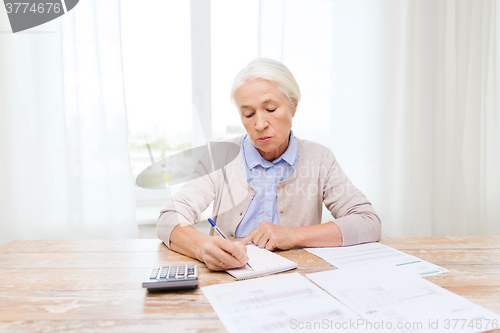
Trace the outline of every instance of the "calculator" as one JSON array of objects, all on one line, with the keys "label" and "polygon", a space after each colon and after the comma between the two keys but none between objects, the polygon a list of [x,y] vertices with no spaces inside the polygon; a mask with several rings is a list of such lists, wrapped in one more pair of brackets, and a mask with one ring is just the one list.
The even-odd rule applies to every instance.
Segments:
[{"label": "calculator", "polygon": [[189,264],[187,265],[173,265],[157,267],[152,268],[148,277],[147,280],[142,283],[142,287],[152,291],[161,290],[186,289],[195,288],[198,284],[198,270],[197,265]]}]

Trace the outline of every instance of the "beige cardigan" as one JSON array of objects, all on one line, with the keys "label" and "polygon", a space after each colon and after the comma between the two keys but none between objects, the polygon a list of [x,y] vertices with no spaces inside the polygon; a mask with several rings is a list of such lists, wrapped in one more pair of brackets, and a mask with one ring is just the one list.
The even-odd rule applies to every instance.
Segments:
[{"label": "beige cardigan", "polygon": [[[322,206],[323,202],[334,218],[342,234],[344,246],[380,240],[381,234],[381,223],[370,202],[349,180],[337,162],[331,150],[317,143],[297,138],[299,153],[299,159],[296,169],[289,179],[277,183],[277,206],[280,225],[293,227],[313,225],[321,223]],[[182,223],[196,224],[200,221],[201,214],[215,199],[213,216],[219,228],[230,238],[234,237],[236,228],[243,218],[256,192],[245,180],[241,166],[241,148],[239,155],[226,165],[227,183],[225,183],[223,173],[220,169],[208,174],[206,170],[212,170],[207,159],[197,164],[194,174],[203,175],[186,183],[176,194],[161,213],[157,225],[157,236],[170,248],[170,233],[177,224]],[[228,140],[241,147],[243,136]],[[219,154],[219,158],[225,154]]]}]

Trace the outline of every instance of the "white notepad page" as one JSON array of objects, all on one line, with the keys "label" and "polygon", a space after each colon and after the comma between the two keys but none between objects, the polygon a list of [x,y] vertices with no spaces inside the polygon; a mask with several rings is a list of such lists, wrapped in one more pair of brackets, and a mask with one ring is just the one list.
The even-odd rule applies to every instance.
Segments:
[{"label": "white notepad page", "polygon": [[248,263],[250,264],[253,270],[246,266],[242,268],[226,270],[227,273],[237,280],[241,280],[248,279],[281,272],[294,269],[298,267],[298,264],[294,262],[265,249],[260,248],[254,244],[248,244],[246,246],[249,259]]}]

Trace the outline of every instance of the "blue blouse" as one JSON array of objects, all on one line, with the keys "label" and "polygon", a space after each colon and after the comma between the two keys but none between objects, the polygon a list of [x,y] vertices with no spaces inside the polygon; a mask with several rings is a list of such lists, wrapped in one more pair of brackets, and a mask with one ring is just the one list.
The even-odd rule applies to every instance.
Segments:
[{"label": "blue blouse", "polygon": [[250,140],[246,134],[243,139],[241,147],[242,154],[241,165],[242,170],[248,184],[255,188],[256,193],[242,220],[238,226],[235,233],[235,238],[242,238],[246,236],[264,221],[279,225],[277,206],[276,186],[278,182],[288,179],[293,173],[298,163],[299,157],[298,145],[292,131],[290,131],[289,144],[287,150],[277,159],[271,162],[268,161],[263,158]]}]

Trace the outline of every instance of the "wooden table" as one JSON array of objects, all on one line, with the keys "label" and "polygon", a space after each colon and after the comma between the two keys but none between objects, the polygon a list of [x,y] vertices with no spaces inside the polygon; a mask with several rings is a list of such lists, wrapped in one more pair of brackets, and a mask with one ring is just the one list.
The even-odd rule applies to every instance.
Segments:
[{"label": "wooden table", "polygon": [[[225,272],[211,272],[203,264],[169,250],[158,240],[26,240],[12,242],[0,247],[0,332],[65,332],[70,331],[109,332],[169,332],[226,331],[200,289],[165,293],[149,293],[140,286],[152,266],[174,263],[196,263],[199,268],[199,287],[220,283],[230,283],[234,280]],[[383,238],[382,243],[449,269],[449,273],[427,278],[432,282],[470,300],[475,303],[500,314],[500,237],[435,237],[413,238]],[[299,263],[297,271],[301,274],[330,270],[335,268],[317,257],[300,248],[287,251],[278,251],[280,255]]]}]

